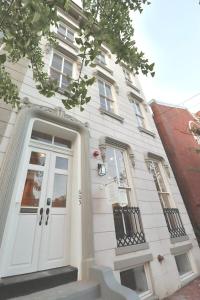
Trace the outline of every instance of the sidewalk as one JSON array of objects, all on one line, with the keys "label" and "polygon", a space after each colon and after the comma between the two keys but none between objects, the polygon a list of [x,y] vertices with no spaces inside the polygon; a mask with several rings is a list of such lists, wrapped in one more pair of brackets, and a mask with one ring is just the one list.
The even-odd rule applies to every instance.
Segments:
[{"label": "sidewalk", "polygon": [[182,288],[174,294],[171,296],[167,298],[164,299],[167,300],[200,300],[200,277],[199,277],[186,286]]}]

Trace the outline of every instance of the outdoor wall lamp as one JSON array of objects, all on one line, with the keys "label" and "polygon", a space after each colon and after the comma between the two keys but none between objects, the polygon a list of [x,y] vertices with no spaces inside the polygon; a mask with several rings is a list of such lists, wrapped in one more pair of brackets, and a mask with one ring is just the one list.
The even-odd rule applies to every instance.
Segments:
[{"label": "outdoor wall lamp", "polygon": [[101,176],[105,176],[106,174],[106,167],[104,163],[99,163],[98,166],[98,175]]}]

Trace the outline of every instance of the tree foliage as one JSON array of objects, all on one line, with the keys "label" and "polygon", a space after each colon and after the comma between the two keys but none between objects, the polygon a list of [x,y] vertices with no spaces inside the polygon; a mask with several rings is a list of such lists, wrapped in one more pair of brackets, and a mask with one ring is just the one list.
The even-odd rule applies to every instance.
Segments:
[{"label": "tree foliage", "polygon": [[[94,83],[95,78],[81,75],[83,68],[88,65],[94,68],[94,61],[96,57],[100,52],[101,44],[105,43],[116,57],[116,63],[124,62],[130,70],[137,74],[141,71],[145,75],[149,73],[153,76],[154,74],[153,70],[154,64],[149,64],[143,53],[138,50],[135,44],[134,37],[134,30],[130,16],[130,11],[137,11],[142,12],[144,4],[149,4],[148,0],[82,0],[83,12],[83,16],[80,23],[80,27],[76,41],[79,47],[79,56],[81,60],[81,69],[78,78],[71,79],[70,84],[64,92],[64,98],[62,101],[67,110],[78,105],[82,111],[84,105],[90,101],[90,97],[87,94],[88,87]],[[7,61],[17,63],[20,59],[24,58],[28,59],[30,67],[32,68],[33,76],[37,88],[40,93],[48,97],[52,97],[57,90],[57,83],[48,76],[44,69],[43,55],[41,44],[44,38],[52,47],[56,47],[56,41],[55,34],[50,30],[51,25],[58,26],[59,19],[57,13],[58,6],[67,11],[71,4],[71,0],[0,0],[0,30],[3,34],[3,45],[0,47],[5,51],[0,56],[0,97],[7,103],[11,103],[13,107],[19,105],[20,101],[17,87],[12,81],[9,74],[6,70],[5,65]]]}]

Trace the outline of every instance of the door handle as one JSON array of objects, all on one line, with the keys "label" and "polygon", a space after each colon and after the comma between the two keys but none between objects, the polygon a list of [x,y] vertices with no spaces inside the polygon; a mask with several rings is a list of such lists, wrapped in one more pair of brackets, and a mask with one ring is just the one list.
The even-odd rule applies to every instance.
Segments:
[{"label": "door handle", "polygon": [[40,208],[40,218],[39,225],[40,227],[42,223],[43,213],[43,208]]},{"label": "door handle", "polygon": [[45,204],[50,205],[51,203],[51,198],[47,198],[47,203]]},{"label": "door handle", "polygon": [[50,210],[48,207],[46,210],[46,216],[47,216],[46,220],[45,225],[48,225],[49,216]]}]

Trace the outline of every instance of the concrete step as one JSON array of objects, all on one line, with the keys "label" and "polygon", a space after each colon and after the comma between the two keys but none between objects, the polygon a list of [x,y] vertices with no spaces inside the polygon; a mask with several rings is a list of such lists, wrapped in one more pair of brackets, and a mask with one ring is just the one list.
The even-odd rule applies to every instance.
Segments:
[{"label": "concrete step", "polygon": [[13,300],[98,300],[103,300],[100,298],[100,288],[98,284],[98,283],[90,281],[79,281],[77,282],[71,283],[44,290],[39,292],[33,293],[25,296],[10,298]]},{"label": "concrete step", "polygon": [[77,268],[70,266],[69,266],[48,270],[37,272],[22,275],[7,277],[0,280],[0,300],[4,300],[26,295],[55,287],[68,283],[70,283],[77,280],[77,276],[78,272]]}]

